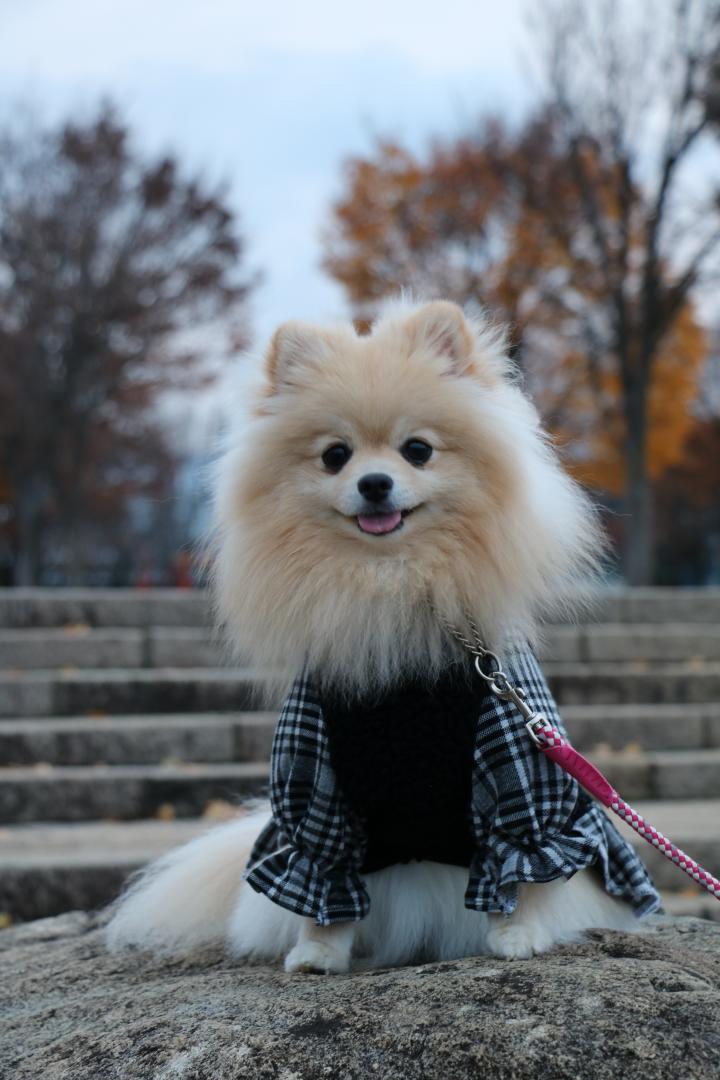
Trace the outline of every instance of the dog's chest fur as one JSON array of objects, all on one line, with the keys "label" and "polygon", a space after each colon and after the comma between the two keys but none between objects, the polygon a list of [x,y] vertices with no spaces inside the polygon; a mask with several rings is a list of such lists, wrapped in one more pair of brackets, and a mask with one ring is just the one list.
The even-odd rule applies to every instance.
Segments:
[{"label": "dog's chest fur", "polygon": [[468,866],[473,852],[470,806],[475,728],[480,707],[477,682],[474,687],[456,670],[432,685],[418,681],[406,682],[376,700],[347,703],[328,694],[322,699],[331,759],[341,794],[362,825],[368,841],[362,869],[368,873],[396,863],[419,859]]}]

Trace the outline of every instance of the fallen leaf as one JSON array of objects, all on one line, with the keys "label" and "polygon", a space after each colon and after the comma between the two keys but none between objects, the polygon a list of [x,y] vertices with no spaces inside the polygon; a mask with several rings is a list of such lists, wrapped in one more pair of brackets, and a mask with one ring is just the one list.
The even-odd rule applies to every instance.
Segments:
[{"label": "fallen leaf", "polygon": [[222,821],[226,821],[238,816],[238,808],[232,804],[224,800],[218,799],[212,799],[206,804],[202,814],[203,819]]}]

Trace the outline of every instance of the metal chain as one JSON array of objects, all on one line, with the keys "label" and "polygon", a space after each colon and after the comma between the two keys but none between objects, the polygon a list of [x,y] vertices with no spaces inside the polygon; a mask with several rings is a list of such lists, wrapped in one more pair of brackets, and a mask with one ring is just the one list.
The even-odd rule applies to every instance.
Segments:
[{"label": "metal chain", "polygon": [[504,686],[508,685],[507,677],[501,668],[499,657],[484,645],[477,625],[472,616],[466,612],[465,617],[473,636],[473,642],[469,639],[436,610],[436,614],[447,631],[459,642],[478,659],[485,661],[489,660],[493,666],[492,670],[486,673],[476,664],[481,675],[488,683],[500,679]]},{"label": "metal chain", "polygon": [[[512,685],[507,675],[503,670],[498,656],[484,645],[477,624],[470,614],[465,611],[465,618],[471,630],[474,641],[470,641],[463,633],[454,626],[435,608],[435,613],[445,629],[475,657],[475,667],[478,674],[484,681],[492,693],[502,701],[512,701],[523,717],[526,729],[536,746],[542,746],[537,733],[548,724],[547,719],[543,714],[536,711],[528,704],[524,688]],[[489,663],[491,670],[486,671],[482,663]]]}]

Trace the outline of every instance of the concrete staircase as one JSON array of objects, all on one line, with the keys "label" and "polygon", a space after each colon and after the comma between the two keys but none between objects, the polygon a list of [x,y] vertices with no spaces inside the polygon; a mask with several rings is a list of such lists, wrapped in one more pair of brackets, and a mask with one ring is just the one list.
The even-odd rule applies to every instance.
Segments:
[{"label": "concrete staircase", "polygon": [[[222,666],[222,651],[210,631],[205,597],[201,593],[164,590],[19,590],[0,590],[0,923],[104,904],[117,892],[128,873],[154,856],[231,815],[239,800],[266,792],[274,715],[253,709],[253,690],[261,673]],[[596,761],[626,799],[716,875],[720,875],[720,590],[636,590],[607,594],[597,608],[595,624],[548,627],[544,664],[574,743]],[[667,909],[719,917],[720,904],[692,886],[692,882],[643,842],[636,841],[665,896]]]}]

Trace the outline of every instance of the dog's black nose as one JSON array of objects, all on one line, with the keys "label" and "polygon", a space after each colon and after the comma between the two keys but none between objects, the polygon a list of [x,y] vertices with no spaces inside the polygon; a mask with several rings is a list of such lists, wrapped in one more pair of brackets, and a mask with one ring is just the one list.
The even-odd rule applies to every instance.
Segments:
[{"label": "dog's black nose", "polygon": [[370,502],[379,503],[386,499],[393,487],[393,480],[390,476],[380,473],[372,473],[362,476],[358,481],[358,489],[361,495]]}]

